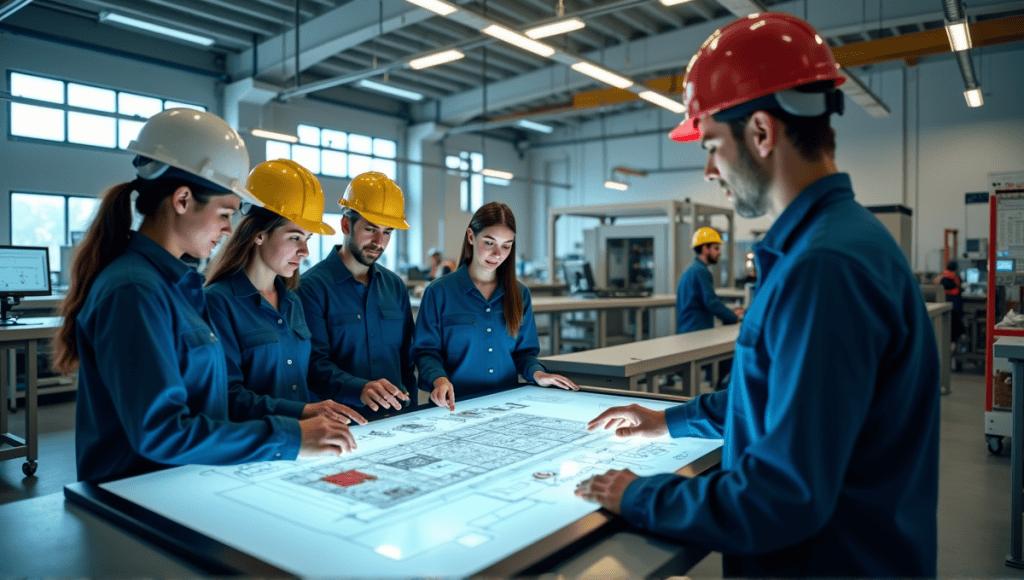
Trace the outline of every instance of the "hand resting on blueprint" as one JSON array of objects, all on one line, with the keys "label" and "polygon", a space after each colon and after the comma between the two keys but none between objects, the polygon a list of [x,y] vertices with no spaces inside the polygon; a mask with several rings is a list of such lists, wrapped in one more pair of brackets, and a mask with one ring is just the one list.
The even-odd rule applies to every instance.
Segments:
[{"label": "hand resting on blueprint", "polygon": [[658,437],[668,433],[668,428],[664,411],[655,411],[636,404],[632,404],[627,406],[613,407],[606,410],[588,423],[587,430],[591,431],[597,429],[614,430],[616,435],[620,437]]}]

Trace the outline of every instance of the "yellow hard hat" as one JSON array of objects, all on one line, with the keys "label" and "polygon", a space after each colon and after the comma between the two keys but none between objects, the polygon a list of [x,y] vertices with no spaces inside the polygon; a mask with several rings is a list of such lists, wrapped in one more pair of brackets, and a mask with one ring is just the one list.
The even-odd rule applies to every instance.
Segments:
[{"label": "yellow hard hat", "polygon": [[255,167],[249,175],[247,185],[248,190],[263,203],[264,208],[282,216],[308,231],[324,235],[334,235],[336,230],[323,221],[324,196],[320,183],[312,173],[294,161],[286,159],[278,159],[264,162]]},{"label": "yellow hard hat", "polygon": [[404,204],[404,195],[400,187],[383,173],[370,171],[359,175],[351,180],[343,196],[339,201],[339,205],[353,210],[357,212],[370,222],[379,226],[405,230],[409,228],[409,224],[405,221]]},{"label": "yellow hard hat", "polygon": [[708,227],[702,227],[695,232],[692,239],[692,243],[691,247],[697,247],[701,245],[712,243],[722,244],[723,240],[719,234],[715,229]]}]

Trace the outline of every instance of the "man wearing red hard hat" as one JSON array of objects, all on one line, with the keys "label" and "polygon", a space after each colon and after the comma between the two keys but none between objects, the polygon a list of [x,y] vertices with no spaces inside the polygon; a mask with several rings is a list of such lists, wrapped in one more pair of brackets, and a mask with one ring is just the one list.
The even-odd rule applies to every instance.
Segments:
[{"label": "man wearing red hard hat", "polygon": [[841,74],[825,42],[808,23],[787,14],[763,13],[741,18],[710,35],[689,63],[685,80],[686,119],[670,136],[677,141],[699,141],[709,154],[704,177],[721,185],[741,216],[773,215],[774,225],[754,248],[759,272],[759,284],[738,336],[730,386],[660,413],[634,405],[609,409],[590,422],[589,429],[615,429],[619,435],[724,438],[721,470],[690,480],[670,473],[641,478],[628,470],[613,470],[580,483],[576,494],[623,515],[632,525],[722,552],[725,576],[935,577],[936,573],[939,421],[939,365],[934,334],[917,283],[900,249],[882,223],[855,201],[849,175],[836,171],[834,133],[829,124],[831,112],[842,113]]}]

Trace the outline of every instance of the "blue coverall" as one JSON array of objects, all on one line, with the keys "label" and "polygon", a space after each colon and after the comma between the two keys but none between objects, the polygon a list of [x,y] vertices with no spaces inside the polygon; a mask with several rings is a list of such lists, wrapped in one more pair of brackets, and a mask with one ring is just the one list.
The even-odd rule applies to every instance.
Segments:
[{"label": "blue coverall", "polygon": [[282,415],[299,418],[308,401],[307,378],[311,348],[310,334],[299,298],[286,288],[282,277],[276,277],[274,283],[279,299],[279,308],[275,308],[261,296],[244,271],[240,270],[206,287],[205,292],[211,319],[226,355],[231,420],[239,421],[271,415]]},{"label": "blue coverall", "polygon": [[399,276],[378,264],[371,266],[369,286],[356,280],[340,258],[337,245],[326,258],[303,274],[297,292],[301,300],[312,341],[309,380],[311,397],[320,400],[332,399],[354,408],[369,420],[395,411],[383,409],[374,413],[359,399],[366,383],[383,378],[407,393],[411,393],[409,407],[416,407],[415,369],[410,353],[414,327],[408,290]]},{"label": "blue coverall", "polygon": [[713,278],[707,265],[696,256],[693,261],[681,277],[677,289],[676,313],[677,321],[676,334],[712,328],[716,316],[727,324],[735,324],[738,320],[737,315],[722,303],[714,291]]},{"label": "blue coverall", "polygon": [[76,336],[80,360],[76,415],[76,449],[79,481],[99,482],[148,472],[174,465],[195,464],[223,465],[275,459],[295,459],[301,446],[301,432],[296,419],[274,415],[243,422],[231,422],[229,415],[225,354],[208,318],[202,289],[203,277],[143,234],[132,232],[127,250],[98,275],[76,320]]},{"label": "blue coverall", "polygon": [[760,273],[757,290],[738,336],[731,384],[727,390],[706,394],[665,412],[671,436],[724,437],[721,470],[692,480],[669,474],[641,478],[627,486],[621,504],[624,517],[634,525],[722,552],[724,574],[742,576],[934,577],[936,573],[939,424],[939,365],[935,334],[917,283],[899,247],[882,224],[855,201],[848,175],[840,173],[822,178],[799,193],[755,248]]},{"label": "blue coverall", "polygon": [[413,356],[419,370],[419,388],[428,392],[433,391],[433,381],[440,377],[447,377],[454,387],[456,399],[497,391],[518,386],[518,375],[532,383],[534,372],[546,370],[538,360],[539,344],[530,293],[526,286],[519,282],[524,308],[523,320],[516,337],[509,336],[503,314],[504,287],[500,282],[489,300],[485,300],[470,278],[468,267],[464,264],[453,272],[436,280],[426,288],[417,317]]}]

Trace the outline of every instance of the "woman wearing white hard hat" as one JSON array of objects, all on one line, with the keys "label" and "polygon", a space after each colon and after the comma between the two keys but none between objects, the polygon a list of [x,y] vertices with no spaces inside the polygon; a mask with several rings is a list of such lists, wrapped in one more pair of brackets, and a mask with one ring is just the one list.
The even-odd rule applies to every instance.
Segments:
[{"label": "woman wearing white hard hat", "polygon": [[[135,154],[136,179],[109,189],[73,261],[71,286],[61,308],[64,322],[55,339],[55,367],[66,374],[78,370],[76,437],[78,480],[100,482],[183,464],[230,464],[329,453],[354,448],[354,441],[343,423],[322,417],[301,421],[274,415],[246,422],[233,422],[228,418],[225,355],[208,317],[202,293],[203,278],[179,259],[186,254],[199,258],[208,257],[223,235],[231,232],[231,216],[239,207],[240,197],[258,203],[245,189],[249,155],[239,135],[215,114],[187,109],[169,109],[150,118],[127,148]],[[132,231],[131,197],[137,191],[136,210],[144,217],[138,231]]]},{"label": "woman wearing white hard hat", "polygon": [[226,355],[229,382],[228,395],[231,419],[238,421],[261,418],[267,415],[283,415],[301,419],[324,415],[342,422],[355,421],[364,425],[367,421],[354,410],[330,399],[311,404],[307,384],[311,342],[301,302],[293,291],[299,282],[299,264],[309,253],[306,241],[314,234],[334,235],[334,229],[323,221],[324,194],[316,177],[298,163],[285,159],[264,162],[254,168],[248,179],[248,190],[263,203],[263,207],[249,206],[234,232],[210,264],[205,293],[210,315]]}]

